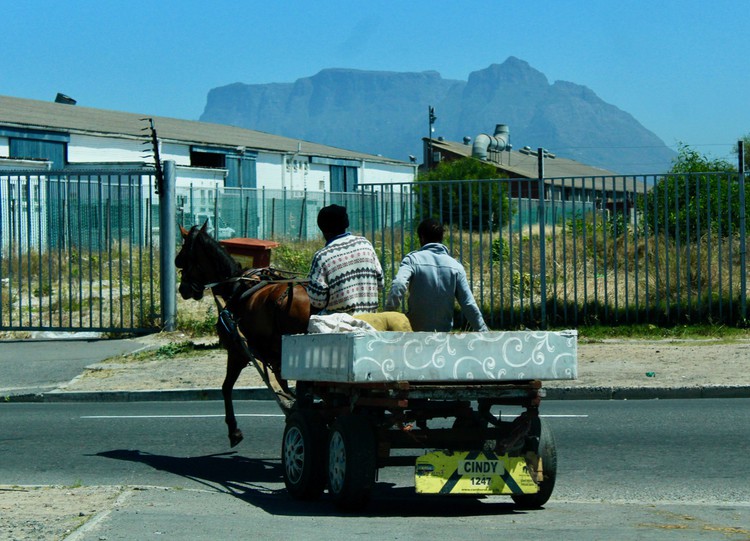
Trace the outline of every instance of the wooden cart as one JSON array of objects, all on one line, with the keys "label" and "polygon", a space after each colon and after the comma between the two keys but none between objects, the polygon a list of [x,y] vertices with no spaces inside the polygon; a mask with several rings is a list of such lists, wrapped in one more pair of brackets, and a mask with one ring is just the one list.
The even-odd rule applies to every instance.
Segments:
[{"label": "wooden cart", "polygon": [[[296,499],[315,499],[327,488],[337,505],[344,510],[359,510],[368,503],[379,467],[413,464],[416,493],[439,494],[509,495],[517,505],[527,508],[541,508],[551,496],[556,476],[556,447],[550,428],[539,415],[542,379],[576,379],[576,331],[550,332],[522,332],[420,333],[364,332],[284,336],[282,350],[282,377],[296,381],[296,399],[288,408],[282,446],[284,480],[288,492]],[[510,407],[519,414],[510,419],[497,413],[497,406]],[[394,456],[393,449],[414,449],[413,456]]]}]

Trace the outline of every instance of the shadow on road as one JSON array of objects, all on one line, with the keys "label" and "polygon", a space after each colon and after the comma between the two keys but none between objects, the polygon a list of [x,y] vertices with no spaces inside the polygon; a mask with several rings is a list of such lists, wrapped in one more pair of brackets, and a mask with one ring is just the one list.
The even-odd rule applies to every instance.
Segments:
[{"label": "shadow on road", "polygon": [[[304,516],[343,516],[325,494],[317,501],[298,501],[291,498],[284,488],[274,488],[284,481],[280,462],[242,457],[232,452],[193,457],[178,457],[154,454],[138,450],[112,450],[97,453],[96,456],[145,464],[157,470],[177,475],[196,482],[210,489],[229,494],[275,515]],[[375,486],[371,502],[366,509],[358,513],[359,516],[384,517],[431,517],[435,515],[453,517],[504,515],[524,513],[515,509],[510,499],[455,496],[431,496],[415,494],[413,487],[397,487],[391,483],[378,482]]]}]

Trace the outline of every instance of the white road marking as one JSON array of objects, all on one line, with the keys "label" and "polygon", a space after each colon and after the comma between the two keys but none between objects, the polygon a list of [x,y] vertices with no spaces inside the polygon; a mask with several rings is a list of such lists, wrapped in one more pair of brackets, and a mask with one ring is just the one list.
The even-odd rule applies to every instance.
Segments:
[{"label": "white road marking", "polygon": [[[133,419],[186,418],[223,418],[224,414],[211,414],[189,415],[181,414],[183,415],[92,415],[80,416],[81,419]],[[566,414],[544,415],[544,414],[539,417],[548,418],[588,418],[588,415],[582,414]],[[236,417],[284,417],[284,414],[236,414]],[[501,415],[505,418],[515,418],[517,415]]]},{"label": "white road marking", "polygon": [[[96,415],[80,416],[81,419],[147,419],[170,418],[223,418],[224,414],[202,414],[198,415]],[[284,417],[284,414],[236,414],[236,417]]]}]

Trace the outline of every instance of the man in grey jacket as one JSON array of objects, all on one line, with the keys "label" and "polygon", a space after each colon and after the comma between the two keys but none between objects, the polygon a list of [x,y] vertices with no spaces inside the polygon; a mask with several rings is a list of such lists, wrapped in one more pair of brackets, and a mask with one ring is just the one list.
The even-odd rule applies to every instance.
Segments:
[{"label": "man in grey jacket", "polygon": [[422,246],[420,250],[412,252],[405,256],[401,263],[386,300],[386,310],[397,310],[408,288],[409,292],[407,315],[414,331],[450,331],[453,323],[454,301],[458,300],[463,313],[474,331],[487,331],[488,329],[469,287],[465,270],[462,265],[449,254],[447,248],[442,244],[444,231],[442,224],[436,220],[431,218],[423,221],[418,226],[417,233]]}]

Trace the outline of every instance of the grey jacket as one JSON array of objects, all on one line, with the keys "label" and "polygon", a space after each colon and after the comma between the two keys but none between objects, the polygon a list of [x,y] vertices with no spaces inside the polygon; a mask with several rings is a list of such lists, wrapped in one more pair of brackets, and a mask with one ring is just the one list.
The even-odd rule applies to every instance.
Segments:
[{"label": "grey jacket", "polygon": [[458,300],[463,313],[475,331],[484,331],[488,330],[468,284],[466,273],[462,265],[449,254],[446,247],[439,243],[430,243],[405,256],[401,263],[386,300],[386,310],[394,310],[398,308],[408,287],[409,293],[407,315],[414,331],[450,331],[453,323],[454,301]]}]

